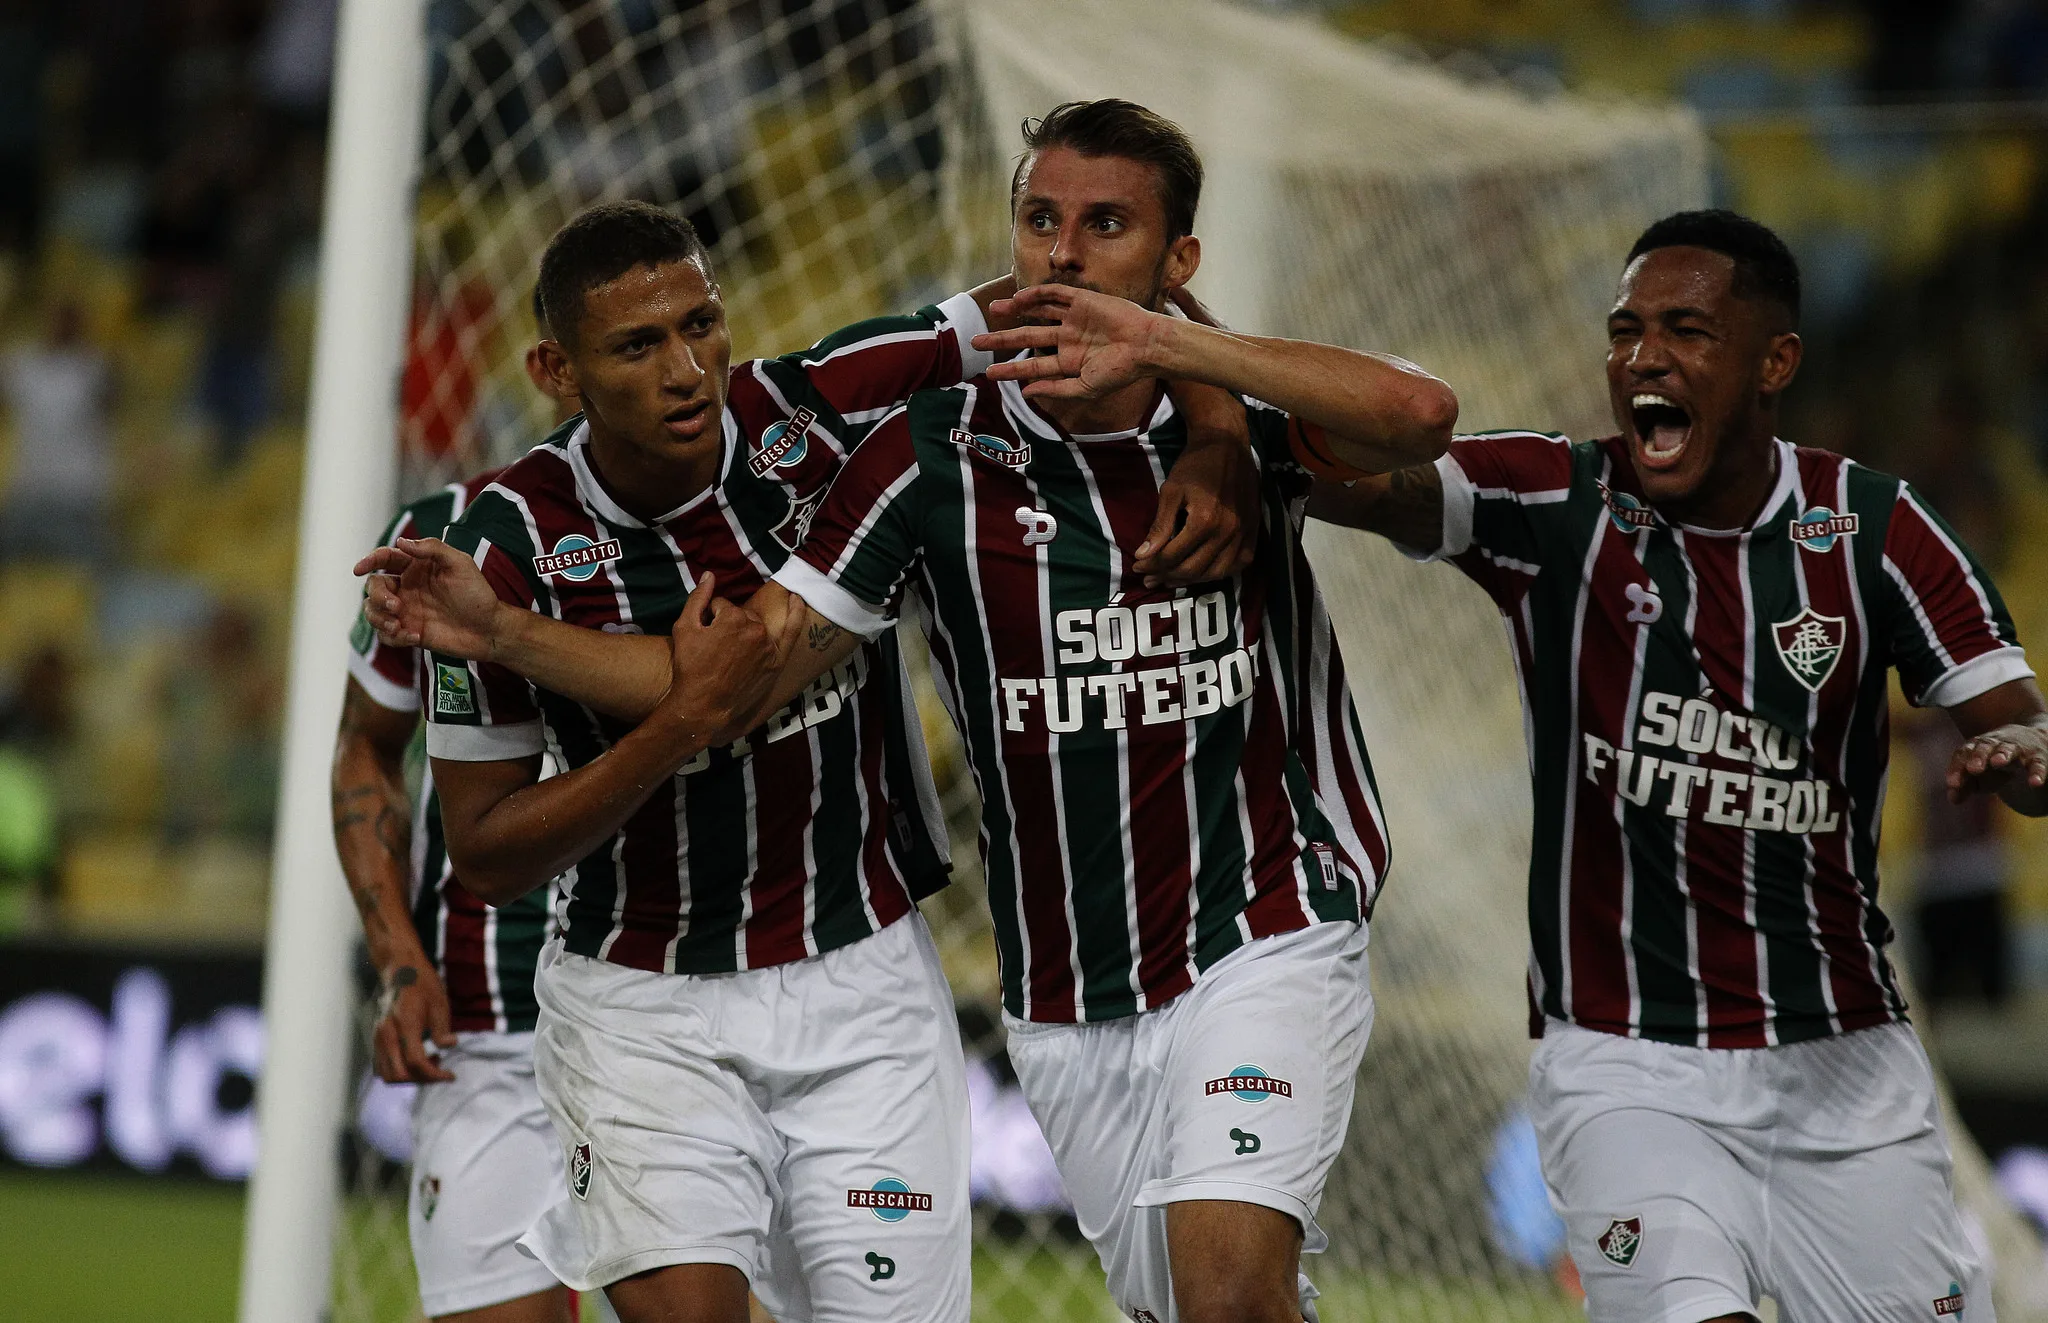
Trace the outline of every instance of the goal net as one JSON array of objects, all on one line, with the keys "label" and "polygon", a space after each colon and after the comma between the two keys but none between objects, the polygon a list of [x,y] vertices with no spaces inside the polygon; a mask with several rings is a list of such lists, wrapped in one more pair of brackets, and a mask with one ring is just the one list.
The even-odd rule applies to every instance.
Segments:
[{"label": "goal net", "polygon": [[[592,201],[633,196],[676,207],[706,235],[731,309],[738,354],[780,353],[857,317],[913,307],[1007,269],[1007,179],[1022,118],[1069,98],[1121,95],[1150,105],[1188,128],[1208,166],[1199,293],[1241,328],[1390,350],[1424,363],[1458,386],[1467,428],[1525,426],[1589,436],[1605,424],[1601,324],[1621,255],[1647,221],[1705,198],[1706,143],[1692,118],[1664,107],[1598,105],[1365,47],[1306,20],[1199,0],[433,0],[413,316],[403,397],[406,481],[411,491],[516,454],[546,431],[547,409],[521,373],[537,255],[556,225]],[[1521,716],[1501,628],[1489,603],[1447,567],[1411,565],[1375,539],[1319,528],[1311,544],[1359,696],[1397,853],[1373,941],[1378,1014],[1350,1136],[1322,1210],[1332,1249],[1309,1265],[1334,1320],[1569,1320],[1584,1316],[1560,1281],[1561,1231],[1549,1216],[1519,1102],[1526,1076],[1524,877],[1528,807]],[[974,1065],[976,1319],[1010,1323],[1117,1318],[1002,1055],[995,970],[973,841],[976,805],[949,723],[927,691],[928,730],[955,835],[956,885],[929,902]],[[343,1323],[404,1316],[409,1306],[399,1101],[370,1089],[337,1268],[335,1318]],[[1966,1203],[2002,1263],[2000,1309],[2017,1318],[2040,1247],[1990,1193],[1979,1156],[1959,1154]]]}]

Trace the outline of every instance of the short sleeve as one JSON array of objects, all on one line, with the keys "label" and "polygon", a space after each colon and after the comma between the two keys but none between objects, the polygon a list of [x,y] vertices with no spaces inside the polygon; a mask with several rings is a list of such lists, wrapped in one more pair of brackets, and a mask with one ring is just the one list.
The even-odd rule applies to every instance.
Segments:
[{"label": "short sleeve", "polygon": [[871,638],[892,625],[903,582],[919,556],[918,463],[907,410],[899,410],[885,419],[840,470],[813,517],[804,541],[773,577],[833,624]]},{"label": "short sleeve", "polygon": [[[423,678],[427,723],[427,751],[433,757],[456,761],[506,761],[545,752],[547,735],[531,683],[503,667],[434,653],[427,658],[431,672]],[[458,523],[449,527],[444,538],[450,545],[471,555],[500,599],[529,611],[535,607],[531,586],[516,559],[477,530]]]},{"label": "short sleeve", "polygon": [[[420,655],[416,648],[390,646],[377,636],[361,606],[349,636],[348,673],[375,703],[394,712],[416,712],[420,710],[419,673]],[[400,537],[418,536],[410,507],[399,514],[380,537],[379,546],[390,546]]]},{"label": "short sleeve", "polygon": [[1879,594],[1887,617],[1882,623],[1906,695],[1916,706],[1954,707],[2003,684],[2033,675],[2009,614],[1993,582],[1962,543],[1912,486],[1901,482],[1886,531]]},{"label": "short sleeve", "polygon": [[1497,604],[1508,608],[1521,599],[1540,572],[1543,562],[1543,540],[1538,511],[1569,499],[1574,468],[1571,445],[1564,437],[1530,432],[1507,432],[1459,437],[1434,464],[1442,487],[1443,523],[1439,548],[1418,558],[1448,560],[1487,591]]},{"label": "short sleeve", "polygon": [[838,417],[853,434],[847,438],[849,446],[889,412],[919,391],[953,386],[984,373],[994,360],[992,354],[972,348],[971,339],[988,329],[980,307],[971,294],[963,293],[909,315],[870,319],[841,329],[804,351],[760,362],[759,374],[765,382],[782,388],[790,407],[822,407]]}]

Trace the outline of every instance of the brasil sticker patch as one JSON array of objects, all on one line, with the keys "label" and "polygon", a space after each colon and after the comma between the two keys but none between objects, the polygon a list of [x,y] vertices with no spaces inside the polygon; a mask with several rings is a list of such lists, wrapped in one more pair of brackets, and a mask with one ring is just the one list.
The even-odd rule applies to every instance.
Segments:
[{"label": "brasil sticker patch", "polygon": [[965,447],[1007,468],[1022,469],[1030,463],[1031,449],[1028,441],[1011,442],[1003,438],[987,434],[978,434],[957,428],[951,430],[950,439],[954,444]]},{"label": "brasil sticker patch", "polygon": [[1844,649],[1846,638],[1845,618],[1821,615],[1807,606],[1797,616],[1772,626],[1773,638],[1783,664],[1795,680],[1810,691],[1817,692],[1831,675]]},{"label": "brasil sticker patch", "polygon": [[808,434],[817,417],[815,410],[801,408],[788,420],[776,423],[765,429],[747,462],[750,472],[758,478],[767,476],[775,468],[794,468],[803,462],[808,450]]},{"label": "brasil sticker patch", "polygon": [[599,542],[581,534],[569,534],[558,539],[551,553],[534,557],[533,562],[536,572],[543,577],[554,575],[576,582],[584,582],[593,578],[601,564],[621,559],[621,544],[615,538]]},{"label": "brasil sticker patch", "polygon": [[1640,1248],[1643,1227],[1640,1215],[1623,1219],[1614,1219],[1596,1241],[1597,1246],[1605,1257],[1619,1266],[1631,1266]]},{"label": "brasil sticker patch", "polygon": [[1292,1098],[1292,1085],[1289,1081],[1269,1076],[1262,1068],[1247,1064],[1235,1068],[1228,1075],[1207,1081],[1204,1086],[1205,1097],[1227,1092],[1242,1101],[1250,1103],[1262,1103],[1272,1096]]},{"label": "brasil sticker patch", "polygon": [[452,715],[475,715],[476,707],[471,675],[466,667],[437,662],[435,668],[435,710],[437,714]]},{"label": "brasil sticker patch", "polygon": [[1812,508],[1789,523],[1790,536],[1794,542],[1810,551],[1824,553],[1831,551],[1839,538],[1859,532],[1860,516],[1853,513],[1838,515],[1825,506]]},{"label": "brasil sticker patch", "polygon": [[847,1191],[847,1206],[870,1209],[879,1220],[892,1223],[902,1221],[913,1211],[931,1212],[933,1205],[932,1195],[914,1191],[900,1178],[886,1177],[877,1181],[869,1190],[851,1189]]}]

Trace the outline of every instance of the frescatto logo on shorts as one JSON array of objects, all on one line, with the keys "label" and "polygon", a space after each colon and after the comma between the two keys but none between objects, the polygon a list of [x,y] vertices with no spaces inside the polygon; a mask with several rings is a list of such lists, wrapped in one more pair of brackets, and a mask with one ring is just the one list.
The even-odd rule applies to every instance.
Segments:
[{"label": "frescatto logo on shorts", "polygon": [[878,1219],[891,1223],[901,1221],[914,1211],[930,1212],[933,1207],[932,1195],[913,1191],[904,1181],[894,1177],[884,1177],[867,1190],[851,1189],[847,1192],[847,1206],[870,1209]]},{"label": "frescatto logo on shorts", "polygon": [[1233,1069],[1229,1075],[1207,1081],[1204,1087],[1204,1096],[1210,1096],[1228,1092],[1243,1102],[1262,1103],[1272,1096],[1292,1098],[1292,1085],[1289,1081],[1269,1076],[1262,1068],[1247,1064]]}]

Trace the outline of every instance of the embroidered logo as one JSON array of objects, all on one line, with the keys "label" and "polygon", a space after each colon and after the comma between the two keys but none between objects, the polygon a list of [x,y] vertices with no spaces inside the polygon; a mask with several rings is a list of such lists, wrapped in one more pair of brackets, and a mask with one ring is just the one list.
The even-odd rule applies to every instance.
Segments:
[{"label": "embroidered logo", "polygon": [[579,1199],[586,1199],[591,1185],[593,1172],[592,1150],[589,1141],[580,1141],[572,1149],[569,1173],[572,1192]]},{"label": "embroidered logo", "polygon": [[1846,630],[1844,618],[1820,615],[1807,606],[1796,617],[1773,625],[1773,637],[1781,659],[1791,676],[1808,690],[1817,692],[1831,675],[1844,649]]},{"label": "embroidered logo", "polygon": [[435,708],[436,714],[453,715],[474,715],[476,707],[471,675],[466,667],[436,662]]},{"label": "embroidered logo", "polygon": [[1624,588],[1625,595],[1631,605],[1625,621],[1631,624],[1653,624],[1662,617],[1663,603],[1654,587],[1631,583]]},{"label": "embroidered logo", "polygon": [[1617,529],[1625,534],[1654,527],[1660,522],[1654,512],[1629,493],[1615,491],[1602,481],[1597,488]]},{"label": "embroidered logo", "polygon": [[1793,519],[1789,525],[1790,535],[1794,542],[1812,552],[1823,553],[1831,551],[1839,538],[1858,533],[1861,517],[1853,513],[1838,515],[1826,507],[1816,507]]},{"label": "embroidered logo", "polygon": [[894,1177],[885,1177],[866,1190],[852,1189],[847,1192],[848,1207],[869,1208],[881,1221],[893,1223],[902,1221],[913,1211],[931,1211],[933,1207],[932,1195],[913,1191],[904,1181]]},{"label": "embroidered logo", "polygon": [[622,555],[620,543],[614,538],[599,543],[581,534],[567,534],[555,543],[552,553],[533,557],[535,571],[543,577],[554,575],[576,582],[584,582],[593,578],[601,564],[618,560]]},{"label": "embroidered logo", "polygon": [[964,446],[1008,468],[1021,469],[1029,464],[1031,457],[1030,443],[1020,440],[1014,443],[1006,439],[988,434],[978,434],[956,428],[951,431],[950,438],[954,444]]},{"label": "embroidered logo", "polygon": [[1949,1285],[1948,1294],[1933,1301],[1933,1310],[1936,1316],[1947,1316],[1960,1315],[1964,1308],[1964,1296],[1959,1283],[1952,1281]]},{"label": "embroidered logo", "polygon": [[1621,1267],[1632,1266],[1640,1247],[1643,1229],[1640,1215],[1624,1219],[1615,1219],[1597,1239],[1596,1243],[1603,1256]]},{"label": "embroidered logo", "polygon": [[748,459],[749,470],[757,478],[764,477],[775,468],[793,468],[802,463],[808,451],[808,433],[818,417],[814,411],[806,407],[800,409],[788,420],[776,423],[764,430]]},{"label": "embroidered logo", "polygon": [[1239,1066],[1223,1077],[1206,1081],[1203,1095],[1210,1096],[1226,1092],[1247,1103],[1262,1103],[1272,1096],[1292,1098],[1292,1085],[1288,1081],[1270,1076],[1261,1068],[1248,1064]]},{"label": "embroidered logo", "polygon": [[1056,518],[1048,512],[1037,510],[1030,507],[1018,507],[1015,512],[1015,519],[1024,527],[1023,544],[1028,547],[1049,543],[1058,535],[1058,524]]},{"label": "embroidered logo", "polygon": [[821,488],[807,496],[800,496],[793,492],[789,495],[787,511],[781,521],[771,529],[771,535],[786,548],[793,551],[804,541],[810,524],[823,499],[825,489]]}]

